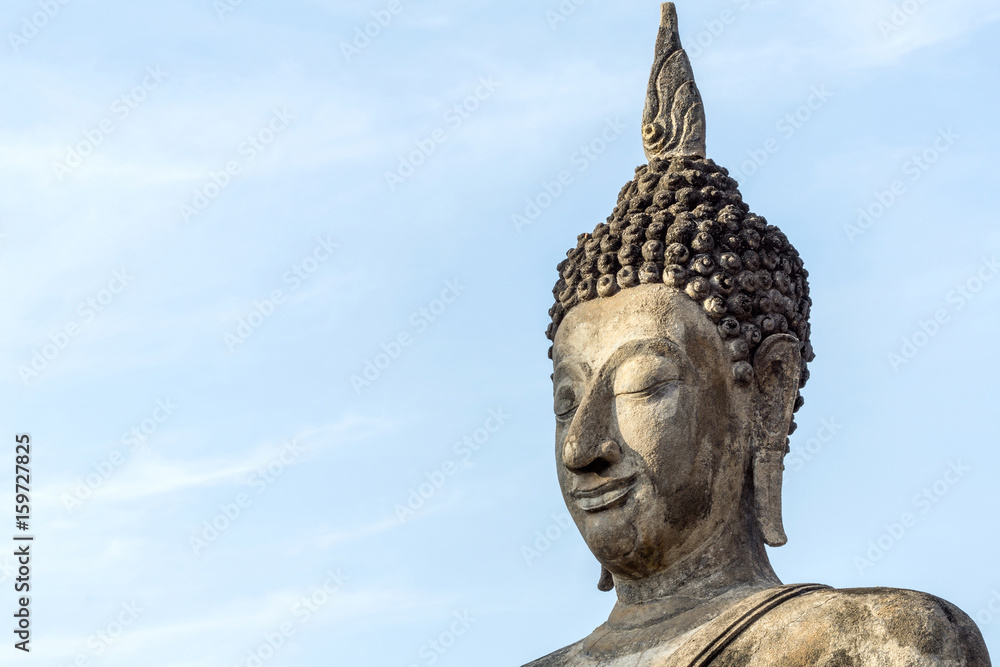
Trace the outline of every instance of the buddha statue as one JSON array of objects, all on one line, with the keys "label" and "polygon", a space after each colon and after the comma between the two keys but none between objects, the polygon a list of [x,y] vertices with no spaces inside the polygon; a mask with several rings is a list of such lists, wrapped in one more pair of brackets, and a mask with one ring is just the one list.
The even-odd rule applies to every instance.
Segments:
[{"label": "buddha statue", "polygon": [[728,171],[706,158],[704,111],[689,61],[680,44],[674,5],[665,3],[643,117],[642,136],[648,162],[622,190],[611,216],[591,233],[582,235],[560,266],[550,328],[558,479],[569,513],[601,567],[599,589],[616,591],[617,602],[607,621],[582,640],[529,664],[533,666],[669,667],[846,666],[988,666],[990,662],[982,636],[972,620],[954,605],[926,593],[886,588],[836,589],[817,584],[783,585],[771,567],[765,547],[785,544],[781,513],[783,460],[814,354],[810,341],[808,272],[784,233],[748,209]]}]

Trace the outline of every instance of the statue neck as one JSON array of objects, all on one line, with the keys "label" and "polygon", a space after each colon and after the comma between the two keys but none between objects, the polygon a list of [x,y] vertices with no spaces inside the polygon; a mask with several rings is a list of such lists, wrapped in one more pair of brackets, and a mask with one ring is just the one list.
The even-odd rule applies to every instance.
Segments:
[{"label": "statue neck", "polygon": [[647,604],[655,601],[665,608],[677,607],[680,611],[729,595],[741,597],[759,590],[781,584],[769,561],[762,536],[752,509],[752,490],[748,483],[740,502],[729,516],[719,524],[709,537],[661,571],[641,579],[632,579],[615,575],[614,580],[618,601],[616,608]]}]

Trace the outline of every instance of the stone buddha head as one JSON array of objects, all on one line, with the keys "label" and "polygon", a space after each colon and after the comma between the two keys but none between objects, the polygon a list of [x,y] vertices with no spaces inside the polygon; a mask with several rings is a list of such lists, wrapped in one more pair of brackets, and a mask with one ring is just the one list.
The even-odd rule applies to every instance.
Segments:
[{"label": "stone buddha head", "polygon": [[705,157],[704,111],[687,56],[680,46],[674,6],[667,2],[663,14],[643,120],[643,143],[649,161],[621,191],[613,213],[591,233],[581,235],[560,265],[549,335],[552,345],[557,470],[564,499],[587,544],[603,566],[600,587],[606,590],[672,570],[711,573],[711,568],[680,567],[686,562],[715,562],[724,570],[726,558],[749,559],[768,581],[773,577],[762,545],[784,545],[780,503],[783,460],[813,353],[809,340],[809,289],[802,261],[783,233],[747,207],[728,171]]},{"label": "stone buddha head", "polygon": [[642,136],[648,161],[622,190],[612,214],[591,233],[581,235],[560,265],[550,328],[558,478],[570,514],[602,567],[599,589],[617,591],[617,602],[607,621],[582,640],[530,663],[528,667],[657,665],[684,667],[750,667],[780,665],[990,665],[988,653],[975,623],[956,606],[926,593],[885,588],[839,590],[817,584],[782,584],[770,565],[765,547],[785,544],[781,515],[783,461],[813,354],[810,342],[808,273],[784,234],[748,209],[728,171],[706,158],[704,112],[688,59],[680,45],[674,5],[665,3],[643,118]]}]

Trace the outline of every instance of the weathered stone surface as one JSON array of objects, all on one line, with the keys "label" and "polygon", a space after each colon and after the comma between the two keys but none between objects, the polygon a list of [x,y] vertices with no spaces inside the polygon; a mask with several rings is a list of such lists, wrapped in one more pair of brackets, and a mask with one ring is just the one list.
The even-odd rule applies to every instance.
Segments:
[{"label": "weathered stone surface", "polygon": [[693,71],[688,58],[680,43],[676,11],[673,3],[664,3],[661,8],[661,26],[657,37],[654,59],[643,117],[642,133],[645,153],[649,160],[677,156],[705,156],[705,116],[702,101],[694,80]]},{"label": "weathered stone surface", "polygon": [[579,642],[529,664],[539,667],[574,665],[617,667],[737,667],[764,665],[889,666],[918,665],[980,666],[991,664],[979,632],[967,615],[943,600],[918,592],[880,588],[837,590],[816,584],[783,586],[769,563],[764,544],[779,546],[786,541],[781,519],[782,462],[813,356],[810,340],[808,275],[797,252],[779,230],[748,210],[728,173],[704,157],[704,116],[690,66],[680,47],[673,4],[665,4],[644,117],[644,141],[650,161],[623,190],[609,222],[582,236],[561,265],[551,328],[558,479],[570,514],[602,568],[599,588],[616,591],[618,601],[607,622]]},{"label": "weathered stone surface", "polygon": [[606,667],[683,667],[706,665],[717,667],[745,667],[821,665],[831,667],[880,665],[931,666],[990,665],[984,642],[969,617],[948,602],[927,594],[911,591],[883,588],[839,590],[820,588],[789,600],[765,614],[742,631],[713,647],[710,642],[725,633],[732,618],[722,614],[692,633],[678,637],[659,632],[657,623],[629,633],[629,641],[623,645],[621,629],[615,634],[604,625],[593,634],[605,633],[604,645],[595,649],[589,638],[532,663],[528,667],[552,667],[566,665],[582,665]]}]

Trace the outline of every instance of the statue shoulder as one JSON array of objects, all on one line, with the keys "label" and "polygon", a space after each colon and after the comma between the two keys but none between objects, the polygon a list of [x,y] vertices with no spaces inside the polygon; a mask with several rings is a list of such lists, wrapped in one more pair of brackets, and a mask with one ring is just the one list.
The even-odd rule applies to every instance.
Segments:
[{"label": "statue shoulder", "polygon": [[581,657],[580,653],[582,646],[582,641],[576,643],[558,650],[543,657],[526,664],[522,667],[561,667],[574,665],[578,665]]},{"label": "statue shoulder", "polygon": [[823,589],[787,602],[763,617],[730,645],[714,664],[715,667],[740,667],[762,665],[844,664],[860,667],[868,665],[948,665],[954,667],[989,667],[991,663],[981,634],[971,618],[951,603],[929,594],[908,590],[885,588]]}]

